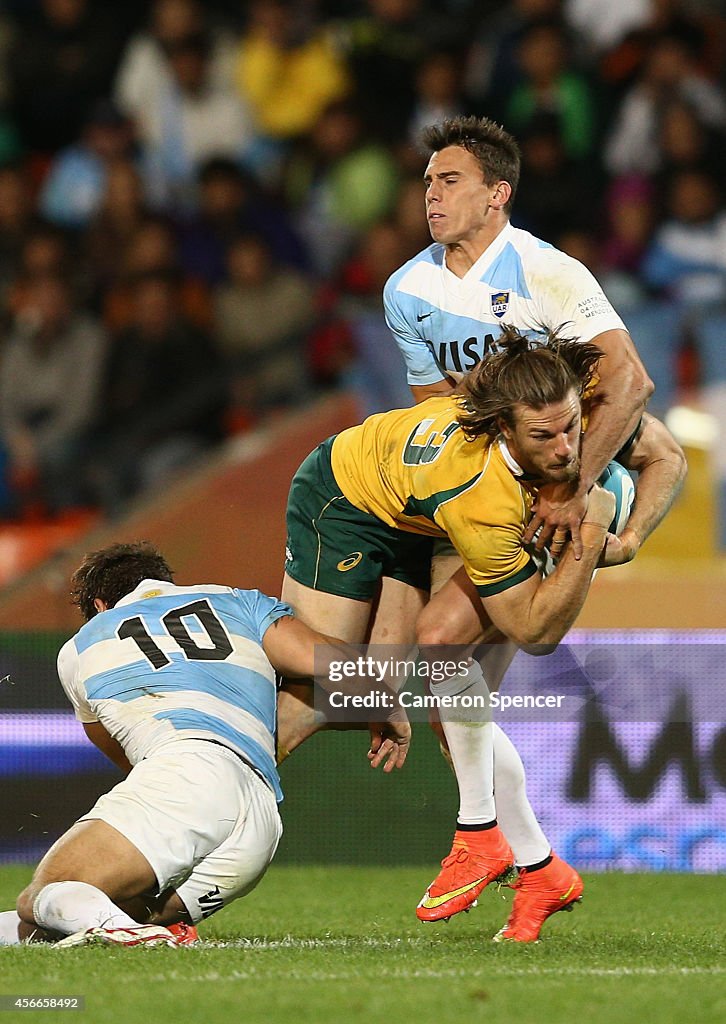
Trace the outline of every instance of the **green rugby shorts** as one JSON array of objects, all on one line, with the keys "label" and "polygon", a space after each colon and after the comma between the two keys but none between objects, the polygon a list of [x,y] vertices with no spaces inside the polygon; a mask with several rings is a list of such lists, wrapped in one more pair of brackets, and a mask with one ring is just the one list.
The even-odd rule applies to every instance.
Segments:
[{"label": "green rugby shorts", "polygon": [[381,577],[390,577],[418,589],[429,591],[432,538],[390,527],[375,516],[360,510],[345,498],[333,475],[331,464],[331,449],[334,438],[329,438],[315,449],[304,461],[293,478],[287,504],[287,541],[285,571],[293,579],[311,589],[367,602],[374,597]]}]

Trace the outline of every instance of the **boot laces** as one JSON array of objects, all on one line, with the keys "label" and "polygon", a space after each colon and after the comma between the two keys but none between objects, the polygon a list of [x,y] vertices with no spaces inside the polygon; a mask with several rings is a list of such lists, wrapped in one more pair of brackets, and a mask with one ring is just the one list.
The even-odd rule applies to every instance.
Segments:
[{"label": "boot laces", "polygon": [[470,857],[469,851],[466,847],[462,847],[451,851],[441,862],[441,867],[449,867],[457,863],[465,863]]}]

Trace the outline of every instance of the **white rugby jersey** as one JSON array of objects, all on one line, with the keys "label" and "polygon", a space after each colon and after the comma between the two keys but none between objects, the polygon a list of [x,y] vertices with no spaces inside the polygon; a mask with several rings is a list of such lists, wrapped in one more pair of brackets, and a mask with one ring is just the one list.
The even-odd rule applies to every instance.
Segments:
[{"label": "white rugby jersey", "polygon": [[409,385],[425,385],[441,381],[447,371],[466,372],[476,365],[507,324],[530,336],[563,326],[563,334],[587,342],[606,330],[626,329],[591,273],[581,263],[523,230],[507,225],[461,279],[446,268],[444,245],[430,245],[391,276],[384,289],[384,314],[407,364]]},{"label": "white rugby jersey", "polygon": [[112,608],[93,617],[62,648],[57,659],[60,679],[80,722],[99,722],[119,742],[132,766],[162,746],[180,739],[200,738],[215,741],[235,751],[261,772],[281,801],[282,795],[275,757],[276,691],[275,673],[261,645],[266,629],[279,618],[293,614],[289,606],[261,593],[211,585],[184,587],[156,580],[145,580]]}]

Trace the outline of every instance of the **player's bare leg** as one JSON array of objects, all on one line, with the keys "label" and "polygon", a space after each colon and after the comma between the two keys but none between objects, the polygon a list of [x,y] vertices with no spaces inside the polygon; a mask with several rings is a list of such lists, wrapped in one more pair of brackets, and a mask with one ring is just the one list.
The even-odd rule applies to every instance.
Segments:
[{"label": "player's bare leg", "polygon": [[[361,601],[313,590],[285,574],[282,591],[282,600],[291,605],[298,618],[313,629],[352,644],[375,643],[411,646],[415,638],[415,623],[428,598],[427,593],[390,578],[383,578],[379,599],[373,612],[373,601]],[[325,715],[314,708],[312,687],[296,680],[284,679],[278,698],[278,762],[282,760],[306,739],[327,726]],[[363,722],[331,727],[362,729],[367,728]]]},{"label": "player's bare leg", "polygon": [[372,602],[352,599],[319,591],[298,582],[285,573],[283,580],[281,599],[292,607],[297,617],[311,628],[328,636],[335,637],[347,643],[357,644],[365,641],[370,615]]},{"label": "player's bare leg", "polygon": [[22,918],[32,923],[32,915],[27,912],[40,891],[46,885],[60,881],[81,881],[100,889],[114,900],[125,900],[151,889],[157,881],[150,864],[135,846],[115,828],[100,819],[89,819],[77,822],[48,850],[37,867],[31,882],[18,899],[18,908]]},{"label": "player's bare leg", "polygon": [[365,642],[410,645],[415,641],[416,622],[428,600],[428,593],[386,576],[382,581],[381,589],[371,623],[373,602],[353,599],[317,591],[294,580],[286,573],[283,580],[281,600],[291,605],[297,617],[312,629],[351,644],[361,644]]},{"label": "player's bare leg", "polygon": [[[298,618],[311,628],[349,643],[363,643],[367,632],[371,609],[371,602],[361,601],[317,591],[298,582],[285,573],[283,581],[281,599],[290,605]],[[313,689],[310,684],[296,680],[284,679],[278,697],[278,719],[277,730],[278,764],[282,761],[305,740],[327,726],[325,716],[314,708]]]},{"label": "player's bare leg", "polygon": [[[136,929],[139,923],[117,904],[152,889],[156,882],[154,872],[146,859],[132,843],[113,827],[98,818],[75,823],[48,851],[36,869],[32,881],[18,897],[17,912],[22,921],[32,928],[39,926],[49,932],[69,935],[93,929]],[[166,936],[160,935],[159,941],[167,941]]]},{"label": "player's bare leg", "polygon": [[392,578],[384,577],[368,635],[368,642],[372,644],[389,644],[409,648],[416,643],[416,624],[429,600],[429,593]]},{"label": "player's bare leg", "polygon": [[[188,915],[183,903],[170,892],[161,903],[161,897],[124,898],[126,893],[145,885],[155,889],[156,879],[147,861],[127,839],[105,822],[94,819],[77,823],[50,849],[36,869],[33,879],[18,899],[17,928],[14,936],[0,935],[0,941],[35,942],[56,942],[68,933],[67,927],[79,932],[102,921],[114,927],[134,927],[139,924],[169,924],[178,941],[179,937],[173,929],[177,922],[184,931],[181,944],[188,944],[197,931],[186,926]],[[34,918],[34,904],[46,886],[51,886],[39,904],[39,913],[49,913],[54,921],[59,914],[63,915],[63,927],[52,929],[41,927]]]}]

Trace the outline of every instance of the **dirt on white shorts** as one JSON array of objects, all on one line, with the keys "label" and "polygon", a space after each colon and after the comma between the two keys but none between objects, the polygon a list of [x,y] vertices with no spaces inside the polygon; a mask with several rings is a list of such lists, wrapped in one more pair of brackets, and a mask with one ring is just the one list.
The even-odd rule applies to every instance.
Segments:
[{"label": "dirt on white shorts", "polygon": [[101,819],[124,835],[146,857],[157,878],[159,892],[175,888],[195,923],[254,889],[273,858],[283,830],[274,794],[267,784],[230,749],[204,740],[182,740],[168,745],[137,764],[127,778],[102,797],[82,819]]}]

